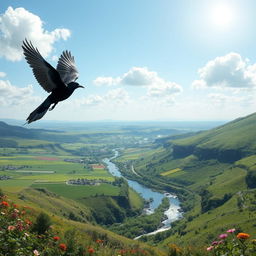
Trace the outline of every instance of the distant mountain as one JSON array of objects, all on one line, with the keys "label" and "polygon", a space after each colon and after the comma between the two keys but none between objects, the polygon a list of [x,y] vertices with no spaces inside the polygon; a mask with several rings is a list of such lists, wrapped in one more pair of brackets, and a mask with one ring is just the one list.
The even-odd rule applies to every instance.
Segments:
[{"label": "distant mountain", "polygon": [[0,137],[13,137],[30,138],[39,138],[37,137],[43,133],[41,132],[45,132],[47,130],[37,129],[29,129],[18,126],[10,125],[2,121],[0,121]]},{"label": "distant mountain", "polygon": [[233,162],[253,153],[254,155],[256,148],[256,113],[247,116],[242,118],[239,118],[226,124],[210,130],[198,133],[195,135],[182,139],[174,140],[170,140],[169,143],[171,143],[173,148],[173,156],[177,158],[181,158],[193,154],[202,159],[210,159],[215,158],[222,162]]}]

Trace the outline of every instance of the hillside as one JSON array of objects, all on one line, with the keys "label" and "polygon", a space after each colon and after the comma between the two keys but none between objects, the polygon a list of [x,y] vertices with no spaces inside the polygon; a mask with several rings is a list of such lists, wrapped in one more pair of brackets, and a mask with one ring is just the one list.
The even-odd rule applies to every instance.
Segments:
[{"label": "hillside", "polygon": [[212,159],[214,158],[219,160],[222,162],[232,162],[238,160],[243,157],[254,153],[256,149],[256,142],[254,139],[256,136],[256,131],[255,127],[256,121],[256,115],[255,113],[248,116],[241,118],[235,120],[224,125],[208,131],[202,132],[193,136],[187,138],[170,141],[173,145],[173,154],[175,158],[185,157],[189,155],[193,154],[197,156],[201,159]]},{"label": "hillside", "polygon": [[[142,241],[147,241],[155,244],[158,243],[167,244],[171,242],[183,245],[192,243],[203,244],[210,240],[214,240],[216,233],[220,233],[234,227],[238,230],[243,230],[247,232],[254,232],[254,227],[253,225],[256,221],[255,209],[256,187],[256,156],[255,152],[256,146],[256,131],[255,127],[256,121],[256,113],[236,120],[210,130],[201,132],[181,139],[171,139],[169,138],[162,140],[162,145],[157,140],[157,148],[153,148],[149,155],[140,156],[132,160],[133,165],[137,175],[133,175],[131,171],[126,174],[130,177],[156,189],[163,190],[176,193],[182,202],[182,207],[185,212],[183,219],[173,224],[173,228],[166,232],[161,233],[151,237],[144,237]],[[124,150],[120,156],[119,160],[124,167],[128,162],[123,160],[128,153]]]}]

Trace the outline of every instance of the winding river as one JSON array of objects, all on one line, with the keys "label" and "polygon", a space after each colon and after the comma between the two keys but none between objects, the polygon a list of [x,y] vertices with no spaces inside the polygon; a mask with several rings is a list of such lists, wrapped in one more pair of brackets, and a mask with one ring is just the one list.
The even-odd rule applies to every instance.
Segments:
[{"label": "winding river", "polygon": [[[181,209],[180,206],[180,202],[177,197],[178,196],[167,193],[162,193],[154,191],[153,190],[142,185],[135,181],[125,179],[127,180],[130,187],[131,187],[141,195],[145,200],[150,201],[148,208],[145,209],[146,213],[149,214],[153,213],[155,209],[159,206],[162,201],[163,197],[168,197],[170,201],[170,207],[164,212],[166,216],[166,218],[162,223],[162,227],[152,232],[145,235],[157,234],[156,233],[164,231],[170,229],[171,225],[172,222],[182,217]],[[114,150],[114,156],[110,158],[103,159],[103,161],[106,165],[109,172],[114,176],[119,177],[123,177],[117,166],[112,162],[110,161],[119,156],[118,150]],[[135,238],[136,239],[140,237]]]}]

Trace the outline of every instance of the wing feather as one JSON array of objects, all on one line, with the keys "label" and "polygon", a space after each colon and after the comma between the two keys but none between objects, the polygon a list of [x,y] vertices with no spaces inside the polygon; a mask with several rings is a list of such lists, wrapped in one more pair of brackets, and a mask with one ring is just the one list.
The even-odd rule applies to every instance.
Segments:
[{"label": "wing feather", "polygon": [[58,73],[59,73],[61,78],[64,83],[68,84],[77,80],[79,75],[78,71],[76,67],[74,57],[72,56],[70,51],[63,51],[58,61],[57,68]]},{"label": "wing feather", "polygon": [[61,81],[60,74],[46,61],[44,59],[41,55],[37,48],[34,47],[30,41],[29,43],[26,39],[23,43],[22,47],[24,52],[25,58],[32,69],[34,75],[38,82],[42,87],[45,91],[50,92],[58,87],[64,86],[63,82]]}]

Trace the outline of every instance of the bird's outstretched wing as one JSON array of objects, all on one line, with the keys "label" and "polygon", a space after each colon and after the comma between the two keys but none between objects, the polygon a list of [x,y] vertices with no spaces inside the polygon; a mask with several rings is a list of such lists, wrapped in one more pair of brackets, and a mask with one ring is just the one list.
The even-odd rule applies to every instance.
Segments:
[{"label": "bird's outstretched wing", "polygon": [[38,49],[33,46],[32,43],[25,40],[22,46],[26,60],[32,69],[35,76],[38,82],[42,87],[42,88],[48,92],[50,92],[58,87],[64,86],[63,82],[61,81],[60,74],[46,61],[44,59],[39,52]]},{"label": "bird's outstretched wing", "polygon": [[59,73],[63,82],[67,84],[71,83],[69,82],[75,82],[73,81],[77,80],[79,74],[77,69],[75,65],[75,61],[74,58],[69,51],[63,51],[58,61],[57,68],[57,70]]}]

